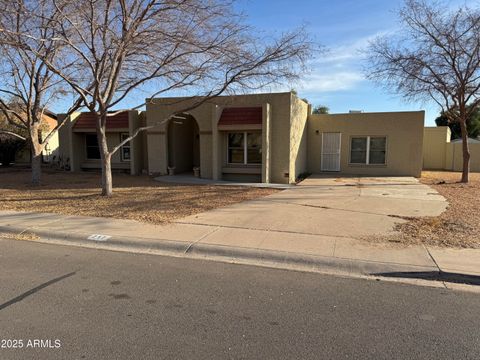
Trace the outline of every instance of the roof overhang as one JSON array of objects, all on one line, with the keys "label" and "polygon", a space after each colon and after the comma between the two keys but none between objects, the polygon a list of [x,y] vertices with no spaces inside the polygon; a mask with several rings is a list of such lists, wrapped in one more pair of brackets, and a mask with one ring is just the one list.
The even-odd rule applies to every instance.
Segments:
[{"label": "roof overhang", "polygon": [[224,108],[220,117],[218,124],[218,130],[262,130],[262,107],[231,107],[229,108]]},{"label": "roof overhang", "polygon": [[[119,131],[124,130],[129,128],[129,115],[128,111],[123,111],[111,116],[107,116],[106,125],[106,131]],[[77,132],[87,132],[92,129],[96,129],[96,123],[97,119],[95,114],[90,112],[84,112],[79,115],[74,121],[73,130]]]}]

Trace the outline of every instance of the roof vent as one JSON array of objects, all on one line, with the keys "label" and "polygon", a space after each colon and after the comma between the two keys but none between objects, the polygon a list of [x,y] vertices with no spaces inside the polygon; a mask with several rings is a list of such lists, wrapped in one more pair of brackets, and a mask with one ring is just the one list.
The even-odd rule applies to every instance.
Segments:
[{"label": "roof vent", "polygon": [[349,110],[350,115],[351,114],[354,114],[363,113],[363,110]]}]

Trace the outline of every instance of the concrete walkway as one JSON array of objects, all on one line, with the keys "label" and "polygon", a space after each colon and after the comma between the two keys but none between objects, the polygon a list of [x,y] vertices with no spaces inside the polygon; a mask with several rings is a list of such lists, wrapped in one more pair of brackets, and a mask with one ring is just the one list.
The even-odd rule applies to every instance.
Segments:
[{"label": "concrete walkway", "polygon": [[402,247],[390,245],[375,245],[358,239],[368,235],[392,232],[395,223],[403,221],[399,216],[431,216],[440,214],[447,206],[446,200],[430,188],[410,178],[342,179],[314,178],[305,181],[298,186],[261,199],[245,202],[184,218],[166,226],[155,226],[134,221],[34,213],[0,212],[0,233],[21,234],[32,233],[38,236],[34,241],[126,251],[166,254],[175,256],[198,257],[224,261],[359,276],[380,276],[392,278],[408,278],[467,283],[480,283],[480,250],[457,250],[418,246]]}]

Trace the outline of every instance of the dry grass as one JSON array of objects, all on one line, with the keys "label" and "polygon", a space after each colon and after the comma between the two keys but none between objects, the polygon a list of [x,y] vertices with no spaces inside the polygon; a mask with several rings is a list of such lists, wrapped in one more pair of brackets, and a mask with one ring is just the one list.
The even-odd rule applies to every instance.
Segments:
[{"label": "dry grass", "polygon": [[30,241],[39,240],[40,238],[39,236],[32,232],[23,232],[18,234],[8,233],[0,233],[0,239],[12,239],[17,240]]},{"label": "dry grass", "polygon": [[430,245],[469,248],[480,248],[480,173],[472,173],[469,184],[458,183],[462,174],[451,172],[440,172],[424,171],[420,182],[431,186],[447,199],[450,205],[446,211],[438,217],[410,218],[407,223],[397,225],[396,230],[401,232],[397,235],[386,240],[408,244],[416,244],[421,243]]},{"label": "dry grass", "polygon": [[272,194],[279,190],[239,187],[192,185],[181,185],[160,183],[147,176],[132,176],[124,174],[114,174],[114,195],[110,198],[101,197],[99,185],[100,178],[98,173],[70,173],[45,170],[43,174],[42,185],[38,187],[32,187],[29,182],[30,174],[28,170],[0,170],[0,210],[46,212],[70,215],[79,215],[125,219],[131,219],[154,224],[162,224],[167,223],[175,219],[235,203]]}]

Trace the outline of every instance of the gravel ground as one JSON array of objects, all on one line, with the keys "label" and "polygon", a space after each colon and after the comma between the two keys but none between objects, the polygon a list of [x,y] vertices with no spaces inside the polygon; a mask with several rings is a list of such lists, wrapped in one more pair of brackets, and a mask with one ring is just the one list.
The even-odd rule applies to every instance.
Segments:
[{"label": "gravel ground", "polygon": [[447,210],[438,217],[429,217],[408,219],[408,222],[397,226],[398,234],[381,239],[394,243],[415,244],[421,243],[436,246],[469,248],[480,248],[480,173],[471,173],[469,185],[460,183],[461,174],[453,172],[441,172],[425,171],[422,175],[421,182],[432,187],[448,200],[449,206]]},{"label": "gravel ground", "polygon": [[131,219],[154,224],[164,224],[176,219],[223,206],[268,195],[278,191],[273,189],[221,186],[187,185],[180,185],[159,183],[147,176],[132,176],[125,174],[114,174],[114,195],[110,198],[100,197],[100,177],[98,173],[70,173],[45,170],[43,174],[42,185],[38,187],[31,187],[30,182],[30,172],[25,169],[1,169],[0,174],[0,210],[46,212],[73,215],[78,215],[124,219]]}]

